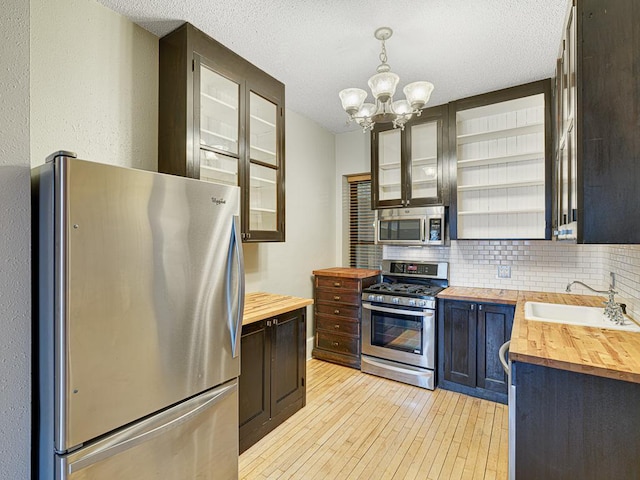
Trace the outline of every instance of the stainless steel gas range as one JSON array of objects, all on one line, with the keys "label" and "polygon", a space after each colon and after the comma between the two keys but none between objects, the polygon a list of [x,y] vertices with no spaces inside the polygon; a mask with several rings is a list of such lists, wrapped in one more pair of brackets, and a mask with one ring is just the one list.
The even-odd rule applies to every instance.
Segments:
[{"label": "stainless steel gas range", "polygon": [[448,263],[411,262],[391,260],[383,260],[382,269],[382,282],[363,290],[362,301],[362,348],[361,371],[432,390],[435,388],[436,300],[435,295],[448,286]]}]

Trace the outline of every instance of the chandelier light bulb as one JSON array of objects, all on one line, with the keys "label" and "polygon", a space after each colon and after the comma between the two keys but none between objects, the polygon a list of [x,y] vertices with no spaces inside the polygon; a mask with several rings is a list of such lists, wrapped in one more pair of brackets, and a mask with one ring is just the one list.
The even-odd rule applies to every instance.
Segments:
[{"label": "chandelier light bulb", "polygon": [[419,81],[408,84],[402,89],[407,99],[393,101],[393,97],[400,79],[395,73],[391,72],[387,60],[387,55],[385,41],[392,36],[393,31],[387,27],[379,27],[373,35],[383,44],[379,58],[382,63],[377,67],[376,72],[367,82],[375,100],[375,104],[365,102],[367,95],[366,91],[356,88],[343,89],[339,94],[343,108],[349,116],[349,121],[354,121],[362,127],[365,132],[372,129],[376,123],[392,122],[394,127],[404,129],[404,124],[414,116],[420,116],[422,108],[426,105],[434,88],[432,83],[424,81]]}]

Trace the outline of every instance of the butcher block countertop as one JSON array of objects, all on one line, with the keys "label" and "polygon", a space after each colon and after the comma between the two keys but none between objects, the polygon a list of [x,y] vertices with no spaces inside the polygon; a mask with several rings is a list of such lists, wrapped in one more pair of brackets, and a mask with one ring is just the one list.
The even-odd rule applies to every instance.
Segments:
[{"label": "butcher block countertop", "polygon": [[[640,383],[640,333],[537,321],[525,320],[524,307],[526,301],[602,307],[605,297],[595,296],[508,290],[479,289],[458,287],[450,287],[438,295],[439,298],[461,300],[511,304],[516,305],[509,355],[511,360],[631,382]],[[512,301],[515,294],[517,301]]]},{"label": "butcher block countertop", "polygon": [[462,287],[450,287],[437,294],[438,298],[476,302],[496,303],[503,304],[516,305],[518,298],[518,290],[493,289]]},{"label": "butcher block countertop", "polygon": [[274,294],[262,292],[246,293],[243,319],[242,324],[245,325],[284,313],[298,309],[313,304],[313,300],[304,298]]},{"label": "butcher block countertop", "polygon": [[327,276],[360,279],[378,275],[380,274],[380,270],[367,269],[355,268],[333,267],[324,269],[314,270],[312,274],[319,276]]}]

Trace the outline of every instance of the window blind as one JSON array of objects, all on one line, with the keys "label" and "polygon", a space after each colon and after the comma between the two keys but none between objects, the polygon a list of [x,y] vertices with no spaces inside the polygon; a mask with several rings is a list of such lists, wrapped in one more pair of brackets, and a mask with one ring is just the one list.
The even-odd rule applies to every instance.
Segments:
[{"label": "window blind", "polygon": [[375,244],[375,232],[374,227],[375,213],[371,208],[371,176],[367,174],[348,176],[345,188],[345,197],[343,201],[348,210],[349,222],[349,266],[356,268],[380,268],[382,256],[382,246]]}]

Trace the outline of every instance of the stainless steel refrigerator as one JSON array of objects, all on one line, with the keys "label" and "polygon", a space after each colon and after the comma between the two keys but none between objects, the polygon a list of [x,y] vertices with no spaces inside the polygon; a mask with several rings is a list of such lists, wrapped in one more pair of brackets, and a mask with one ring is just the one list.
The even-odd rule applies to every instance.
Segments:
[{"label": "stainless steel refrigerator", "polygon": [[46,164],[33,170],[35,247],[37,251],[37,346],[34,350],[37,378],[34,419],[38,427],[37,468],[40,479],[143,480],[238,479],[238,388],[240,335],[244,296],[243,258],[239,227],[239,188],[213,184],[185,178],[79,160],[66,151],[48,157]]}]

